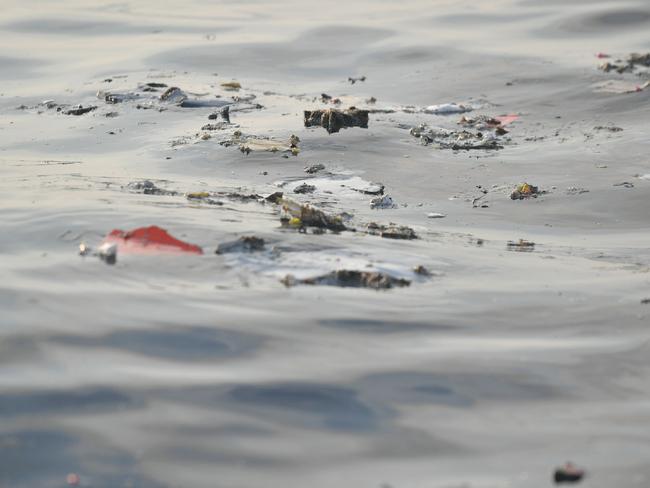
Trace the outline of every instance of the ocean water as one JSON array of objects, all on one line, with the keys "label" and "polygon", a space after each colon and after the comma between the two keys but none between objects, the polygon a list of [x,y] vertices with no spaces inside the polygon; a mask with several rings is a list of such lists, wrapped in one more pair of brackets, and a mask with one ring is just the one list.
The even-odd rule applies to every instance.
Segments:
[{"label": "ocean water", "polygon": [[[650,50],[650,7],[646,1],[333,1],[107,2],[3,0],[0,27],[0,487],[58,487],[74,472],[86,487],[351,487],[358,488],[547,487],[556,467],[570,460],[587,470],[584,487],[646,487],[650,481],[650,317],[650,218],[646,209],[650,193],[650,89],[618,94],[616,87],[641,87],[647,77],[598,71],[600,51],[616,58]],[[421,123],[455,129],[460,115],[430,115],[418,109],[445,102],[475,107],[467,116],[517,114],[501,151],[453,151],[422,145],[408,131]],[[81,241],[95,248],[111,230],[160,225],[176,237],[203,247],[204,255],[119,255],[115,266],[77,252]],[[267,195],[277,191],[332,213],[346,212],[356,232],[313,234],[281,226],[278,206],[223,196],[228,193]],[[302,110],[331,107],[320,100],[322,92],[371,110],[369,128],[345,128],[338,133],[303,127]],[[286,288],[280,281],[288,274],[304,280],[340,269],[375,271],[410,280],[411,286],[386,290],[305,285]],[[233,101],[229,127],[203,131],[212,107],[186,108],[154,101],[164,91],[144,92],[137,87],[153,82],[179,87],[195,99]],[[242,151],[224,144],[236,131],[282,142],[297,134],[301,153]],[[250,234],[266,240],[263,252],[214,254],[218,245]],[[418,240],[386,239],[363,232],[369,222],[411,226]],[[397,208],[371,210],[370,196],[349,187],[372,182],[382,183]],[[536,199],[512,201],[508,193],[523,181],[547,192]],[[174,194],[144,195],[127,185],[144,179]],[[138,93],[147,111],[135,101],[107,105],[104,93]],[[64,115],[55,108],[79,104],[98,107],[84,116]],[[186,199],[187,192],[211,192],[221,205]],[[314,194],[293,195],[297,181],[315,184]],[[313,179],[303,169],[318,162],[327,168]],[[226,91],[220,83],[241,82],[240,91]],[[522,239],[536,244],[527,248],[507,246]],[[416,265],[428,268],[430,277],[413,273]]]}]

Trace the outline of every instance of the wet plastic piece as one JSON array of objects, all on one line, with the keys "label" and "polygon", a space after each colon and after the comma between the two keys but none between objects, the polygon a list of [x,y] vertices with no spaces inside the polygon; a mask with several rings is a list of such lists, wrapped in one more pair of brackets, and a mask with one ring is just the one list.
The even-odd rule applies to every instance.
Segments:
[{"label": "wet plastic piece", "polygon": [[281,211],[281,220],[288,225],[296,227],[316,227],[329,229],[335,231],[340,231],[347,230],[346,226],[344,225],[340,216],[331,216],[326,214],[322,211],[308,205],[299,203],[283,197],[278,203],[282,206]]},{"label": "wet plastic piece", "polygon": [[193,254],[202,254],[203,252],[199,246],[181,241],[173,237],[165,230],[157,226],[151,226],[138,228],[127,232],[117,229],[110,232],[103,242],[116,244],[120,253],[129,254],[182,254],[186,253]]},{"label": "wet plastic piece", "polygon": [[304,111],[304,127],[324,127],[330,134],[339,132],[341,128],[357,127],[364,128],[368,128],[368,110],[362,110],[351,107],[350,109],[343,111],[336,109],[329,109],[308,111]]},{"label": "wet plastic piece", "polygon": [[238,240],[220,244],[214,254],[222,254],[236,252],[249,252],[262,251],[265,247],[265,243],[264,239],[253,236],[241,236]]},{"label": "wet plastic piece", "polygon": [[299,285],[319,285],[345,287],[379,289],[389,289],[397,287],[405,287],[410,285],[411,281],[401,278],[396,278],[385,273],[350,270],[338,270],[321,276],[299,280],[292,275],[287,275],[282,281],[287,287]]},{"label": "wet plastic piece", "polygon": [[567,483],[576,483],[581,481],[585,475],[585,471],[577,467],[571,462],[567,462],[564,466],[557,468],[554,474],[554,481],[556,484]]}]

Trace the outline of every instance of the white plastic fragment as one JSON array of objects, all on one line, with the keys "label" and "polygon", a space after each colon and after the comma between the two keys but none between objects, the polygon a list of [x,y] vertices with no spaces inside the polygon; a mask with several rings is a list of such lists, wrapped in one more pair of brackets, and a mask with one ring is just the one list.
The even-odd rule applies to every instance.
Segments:
[{"label": "white plastic fragment", "polygon": [[382,196],[373,198],[370,202],[371,209],[387,209],[396,208],[397,206],[391,197],[387,195]]},{"label": "white plastic fragment", "polygon": [[428,213],[427,217],[430,218],[442,218],[446,217],[446,215],[442,213],[430,212],[432,213]]}]

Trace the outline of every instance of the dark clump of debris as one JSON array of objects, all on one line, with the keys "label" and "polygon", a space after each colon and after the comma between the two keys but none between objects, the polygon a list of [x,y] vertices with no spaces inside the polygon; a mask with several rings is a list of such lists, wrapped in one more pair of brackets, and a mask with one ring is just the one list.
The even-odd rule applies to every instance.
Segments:
[{"label": "dark clump of debris", "polygon": [[312,193],[316,190],[316,186],[307,184],[308,183],[304,183],[300,185],[299,185],[295,188],[294,188],[293,192],[299,194],[305,194]]},{"label": "dark clump of debris", "polygon": [[582,480],[585,475],[585,471],[577,467],[571,462],[567,462],[564,466],[557,468],[554,474],[554,481],[556,484],[567,483],[576,483]]},{"label": "dark clump of debris", "polygon": [[236,252],[252,252],[264,250],[265,244],[264,239],[253,236],[242,236],[237,240],[221,244],[216,248],[215,254],[222,254]]},{"label": "dark clump of debris", "polygon": [[508,241],[506,249],[510,251],[523,252],[529,252],[533,251],[535,247],[535,243],[533,242],[522,239],[519,239],[519,241]]},{"label": "dark clump of debris", "polygon": [[499,136],[508,132],[499,126],[491,127],[487,127],[483,129],[473,129],[470,124],[468,129],[457,130],[438,127],[430,127],[425,124],[411,128],[410,133],[412,136],[418,138],[423,145],[436,144],[440,149],[463,150],[478,150],[482,149],[491,150],[503,149]]},{"label": "dark clump of debris", "polygon": [[401,226],[391,223],[387,225],[379,224],[373,222],[373,223],[368,224],[367,229],[368,234],[375,235],[385,238],[398,239],[405,239],[409,240],[418,238],[414,230],[406,226]]},{"label": "dark clump of debris", "polygon": [[343,128],[355,127],[368,128],[368,110],[362,110],[351,107],[347,110],[343,111],[335,109],[329,109],[308,111],[304,111],[304,127],[322,127],[326,129],[329,134],[338,132]]},{"label": "dark clump of debris", "polygon": [[87,106],[85,107],[81,105],[78,105],[66,110],[62,110],[59,106],[59,111],[66,115],[72,115],[76,116],[83,115],[90,112],[95,110],[98,107],[94,106]]},{"label": "dark clump of debris", "polygon": [[186,194],[186,198],[191,201],[203,203],[211,205],[222,206],[223,202],[213,199],[211,193],[204,191],[197,192],[191,192]]},{"label": "dark clump of debris", "polygon": [[618,58],[615,62],[604,62],[598,68],[606,72],[615,71],[620,74],[628,72],[634,72],[638,66],[649,68],[650,66],[650,53],[641,54],[637,53],[633,53],[623,60]]},{"label": "dark clump of debris", "polygon": [[319,163],[304,168],[304,171],[309,174],[314,174],[319,172],[325,169],[325,165],[321,164],[323,163]]},{"label": "dark clump of debris", "polygon": [[538,195],[543,194],[539,190],[537,186],[534,186],[527,183],[522,183],[515,188],[510,195],[511,200],[520,200],[528,198],[537,198]]},{"label": "dark clump of debris", "polygon": [[348,82],[353,85],[357,82],[365,82],[366,80],[366,76],[364,75],[365,76],[355,77],[348,77]]},{"label": "dark clump of debris", "polygon": [[318,285],[361,288],[368,288],[377,290],[384,289],[390,289],[396,287],[405,287],[410,285],[411,281],[401,278],[396,278],[384,273],[376,272],[349,270],[338,270],[321,276],[305,279],[297,279],[292,275],[287,275],[282,281],[287,287],[299,285]]},{"label": "dark clump of debris", "polygon": [[315,227],[327,229],[334,231],[343,231],[347,229],[340,216],[331,216],[318,209],[306,204],[302,204],[286,198],[281,198],[278,203],[281,205],[281,221],[288,226],[301,228],[308,227]]},{"label": "dark clump of debris", "polygon": [[178,192],[162,189],[155,185],[152,181],[148,180],[142,180],[129,183],[126,187],[131,191],[142,193],[148,195],[176,195]]}]

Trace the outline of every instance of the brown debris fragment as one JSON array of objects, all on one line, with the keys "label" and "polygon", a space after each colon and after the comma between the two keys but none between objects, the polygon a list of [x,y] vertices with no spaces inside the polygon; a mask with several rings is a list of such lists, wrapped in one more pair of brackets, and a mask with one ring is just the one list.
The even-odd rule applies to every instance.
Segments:
[{"label": "brown debris fragment", "polygon": [[409,240],[418,238],[414,230],[406,226],[401,226],[391,223],[387,225],[379,224],[373,222],[373,223],[368,224],[367,229],[368,234],[379,236],[383,238],[400,239],[405,239]]},{"label": "brown debris fragment", "polygon": [[332,109],[304,111],[304,123],[305,127],[324,127],[330,134],[338,132],[343,128],[355,127],[368,128],[368,116],[369,112],[366,110],[362,110],[351,107],[344,111],[336,109]]}]

